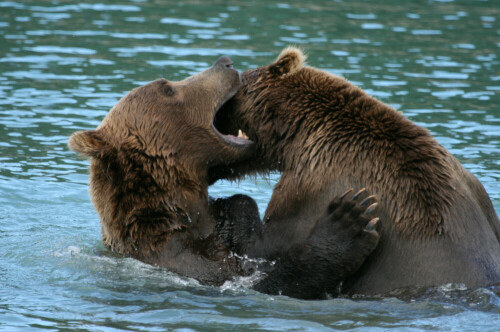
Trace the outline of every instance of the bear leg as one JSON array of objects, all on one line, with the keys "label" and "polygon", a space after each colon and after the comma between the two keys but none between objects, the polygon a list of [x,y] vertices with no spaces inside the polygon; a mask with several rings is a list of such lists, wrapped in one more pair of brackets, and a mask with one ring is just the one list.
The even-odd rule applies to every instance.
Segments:
[{"label": "bear leg", "polygon": [[370,217],[376,208],[377,204],[374,196],[368,196],[364,189],[351,196],[352,189],[333,200],[322,217],[317,220],[305,243],[294,244],[286,254],[276,261],[275,267],[264,280],[255,285],[254,289],[269,294],[276,294],[305,299],[315,299],[338,295],[341,281],[358,270],[366,258],[376,248],[379,238],[376,228],[379,219]]}]

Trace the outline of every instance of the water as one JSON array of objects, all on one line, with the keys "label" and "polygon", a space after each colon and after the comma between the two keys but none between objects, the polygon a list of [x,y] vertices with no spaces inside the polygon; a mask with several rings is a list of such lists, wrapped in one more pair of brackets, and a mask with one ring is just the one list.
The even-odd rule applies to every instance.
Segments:
[{"label": "water", "polygon": [[[500,6],[498,1],[354,1],[293,1],[281,4],[267,1],[236,1],[231,4],[221,1],[119,1],[83,2],[77,1],[0,1],[0,330],[73,330],[114,331],[127,330],[150,331],[161,330],[190,331],[248,330],[263,331],[385,330],[395,328],[411,331],[423,330],[498,331],[500,324],[500,288],[467,290],[459,285],[447,285],[414,295],[412,300],[404,294],[384,299],[335,299],[324,301],[301,301],[284,297],[263,295],[234,284],[221,288],[207,287],[157,268],[111,254],[101,245],[99,223],[87,193],[87,163],[66,148],[67,137],[74,131],[96,127],[113,104],[130,89],[160,77],[177,80],[205,69],[221,55],[229,55],[241,71],[268,63],[289,43],[303,47],[309,55],[309,64],[346,77],[380,99],[403,111],[408,118],[429,129],[485,186],[498,213],[500,209]],[[266,179],[244,180],[239,183],[220,182],[211,188],[212,195],[228,195],[239,192],[253,196],[263,211],[279,176],[275,174]]]}]

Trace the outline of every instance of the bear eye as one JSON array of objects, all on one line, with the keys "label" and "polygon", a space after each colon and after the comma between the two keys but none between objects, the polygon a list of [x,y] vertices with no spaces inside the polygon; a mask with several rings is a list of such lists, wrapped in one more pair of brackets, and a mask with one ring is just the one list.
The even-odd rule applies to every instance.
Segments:
[{"label": "bear eye", "polygon": [[162,86],[162,90],[165,96],[173,96],[175,93],[175,91],[173,87],[169,84],[165,84]]}]

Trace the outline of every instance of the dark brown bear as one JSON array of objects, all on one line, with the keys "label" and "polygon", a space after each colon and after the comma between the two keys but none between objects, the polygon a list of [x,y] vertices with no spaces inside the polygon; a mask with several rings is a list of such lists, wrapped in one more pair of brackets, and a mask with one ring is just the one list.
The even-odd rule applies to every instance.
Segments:
[{"label": "dark brown bear", "polygon": [[301,242],[331,199],[349,187],[365,188],[380,200],[377,212],[381,219],[380,242],[376,250],[356,273],[345,280],[342,292],[349,294],[382,294],[404,287],[441,285],[447,283],[463,283],[472,288],[483,286],[500,281],[500,223],[487,194],[480,182],[469,172],[423,128],[416,125],[392,108],[375,99],[344,79],[305,65],[305,57],[296,47],[283,50],[275,63],[242,73],[243,87],[219,112],[216,121],[217,127],[223,132],[230,132],[239,127],[257,144],[258,156],[249,163],[213,168],[211,182],[221,178],[239,178],[246,173],[280,171],[282,175],[274,190],[265,215],[265,233],[286,230],[287,234],[279,244],[285,252],[293,243],[289,239]]},{"label": "dark brown bear", "polygon": [[[262,291],[275,293],[283,288],[286,295],[308,298],[319,297],[330,291],[328,285],[339,281],[356,270],[377,243],[378,235],[373,229],[375,222],[366,217],[367,203],[356,197],[337,198],[316,223],[318,232],[312,231],[301,244],[291,248],[291,253],[282,253],[278,257],[273,249],[273,235],[262,234],[257,206],[251,198],[241,195],[210,201],[208,195],[209,168],[247,160],[255,151],[253,142],[239,137],[223,135],[214,128],[213,119],[220,106],[236,93],[241,84],[239,74],[233,67],[230,58],[222,57],[210,69],[180,82],[172,82],[160,79],[133,90],[119,101],[95,130],[77,132],[70,139],[68,146],[90,158],[90,194],[101,219],[103,243],[112,250],[196,279],[206,284],[218,285],[239,275],[246,275],[258,266],[251,260],[240,259],[229,251],[243,254],[243,248],[251,234],[253,243],[260,243],[262,248],[260,257],[279,260],[275,263],[262,266],[269,275],[254,287]],[[331,256],[326,267],[329,282],[311,278],[314,268],[323,269],[323,256]],[[328,241],[318,240],[318,233],[331,234]],[[300,288],[295,281],[301,277]]]}]

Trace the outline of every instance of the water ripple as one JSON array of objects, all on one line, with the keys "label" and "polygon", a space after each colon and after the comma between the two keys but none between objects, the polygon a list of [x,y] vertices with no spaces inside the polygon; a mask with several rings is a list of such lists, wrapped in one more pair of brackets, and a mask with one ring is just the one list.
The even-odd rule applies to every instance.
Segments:
[{"label": "water ripple", "polygon": [[192,55],[203,56],[218,56],[222,55],[231,56],[256,56],[269,55],[269,52],[256,52],[246,49],[223,49],[201,48],[189,48],[173,47],[154,45],[149,46],[140,46],[125,48],[111,48],[110,51],[118,53],[123,56],[134,56],[138,53],[153,53],[174,54],[177,56],[188,56]]},{"label": "water ripple", "polygon": [[163,18],[159,21],[164,24],[175,24],[183,26],[195,27],[204,28],[210,28],[219,27],[220,25],[219,23],[211,22],[202,22],[195,20],[188,19],[168,18]]},{"label": "water ripple", "polygon": [[[48,7],[44,6],[30,6],[28,10],[35,11],[60,12],[77,11],[88,10],[99,11],[114,11],[133,12],[137,12],[141,10],[140,7],[131,5],[119,5],[97,4],[93,4],[81,3],[77,5],[72,5],[52,6]],[[22,7],[17,6],[17,4],[12,4],[18,8],[24,8],[24,6]]]}]

